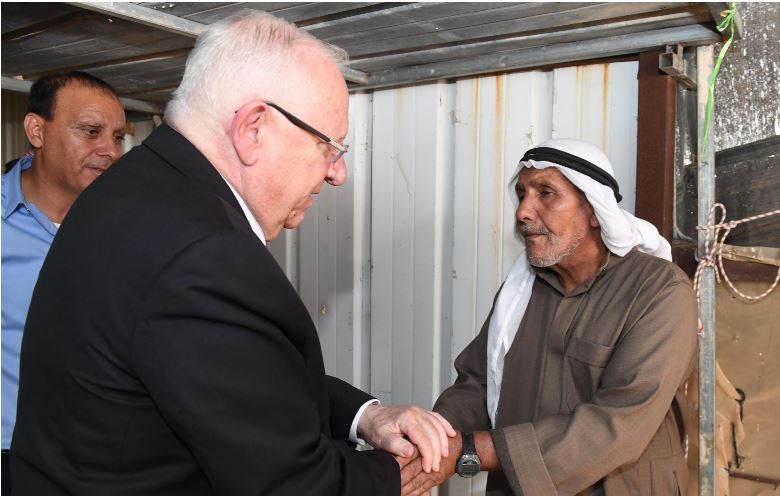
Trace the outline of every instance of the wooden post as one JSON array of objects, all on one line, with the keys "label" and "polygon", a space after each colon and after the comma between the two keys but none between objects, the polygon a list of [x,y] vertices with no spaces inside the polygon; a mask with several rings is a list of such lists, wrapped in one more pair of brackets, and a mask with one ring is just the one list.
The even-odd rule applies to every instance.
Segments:
[{"label": "wooden post", "polygon": [[667,240],[671,241],[673,228],[674,178],[674,151],[675,143],[674,134],[676,103],[675,90],[675,80],[661,72],[658,67],[661,51],[641,53],[639,59],[638,84],[638,134],[637,138],[636,203],[635,212],[637,216],[652,223]]}]

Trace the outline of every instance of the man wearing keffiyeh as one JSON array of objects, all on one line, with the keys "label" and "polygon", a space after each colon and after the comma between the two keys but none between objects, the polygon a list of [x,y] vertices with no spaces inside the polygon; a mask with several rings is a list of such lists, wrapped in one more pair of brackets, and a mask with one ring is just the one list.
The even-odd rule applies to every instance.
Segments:
[{"label": "man wearing keffiyeh", "polygon": [[574,495],[685,494],[687,482],[683,418],[685,406],[681,389],[695,362],[697,315],[695,297],[688,277],[672,263],[670,245],[654,227],[617,206],[622,197],[609,160],[598,148],[577,139],[554,139],[528,151],[522,158],[514,187],[517,199],[516,226],[525,248],[512,267],[478,336],[471,342],[456,360],[457,381],[442,393],[434,408],[463,434],[451,439],[450,456],[438,474],[418,473],[417,464],[410,464],[401,475],[405,495],[423,494],[452,475],[471,476],[481,470],[489,471],[487,495]]}]

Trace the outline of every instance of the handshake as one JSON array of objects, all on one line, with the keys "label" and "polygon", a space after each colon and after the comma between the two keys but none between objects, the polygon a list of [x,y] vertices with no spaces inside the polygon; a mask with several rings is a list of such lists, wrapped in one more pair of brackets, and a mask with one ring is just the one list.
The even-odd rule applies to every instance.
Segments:
[{"label": "handshake", "polygon": [[358,426],[358,433],[375,448],[386,451],[395,456],[401,471],[401,496],[415,496],[426,495],[434,487],[443,483],[456,472],[456,465],[462,451],[462,436],[454,430],[448,421],[438,413],[427,411],[415,406],[388,406],[370,405],[361,416]]}]

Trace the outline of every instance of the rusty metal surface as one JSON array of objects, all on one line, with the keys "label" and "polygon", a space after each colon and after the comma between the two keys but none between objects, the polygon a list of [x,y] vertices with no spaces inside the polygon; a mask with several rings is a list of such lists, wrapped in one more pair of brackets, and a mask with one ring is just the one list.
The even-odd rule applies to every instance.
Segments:
[{"label": "rusty metal surface", "polygon": [[636,191],[636,215],[652,223],[666,239],[671,240],[673,231],[674,188],[675,124],[675,80],[664,75],[659,69],[659,52],[646,52],[639,56],[639,94],[637,152],[637,183],[643,186]]}]

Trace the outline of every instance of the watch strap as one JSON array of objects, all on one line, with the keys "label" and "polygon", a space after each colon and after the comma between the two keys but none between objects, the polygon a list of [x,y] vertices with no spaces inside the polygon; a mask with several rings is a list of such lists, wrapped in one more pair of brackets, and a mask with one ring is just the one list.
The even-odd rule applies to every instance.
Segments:
[{"label": "watch strap", "polygon": [[470,454],[476,454],[476,449],[475,447],[473,433],[471,432],[462,432],[461,436],[462,438],[462,444],[461,455]]},{"label": "watch strap", "polygon": [[461,432],[461,454],[456,464],[456,473],[462,477],[467,478],[473,477],[479,473],[481,469],[481,462],[476,451],[474,438],[472,432]]}]

